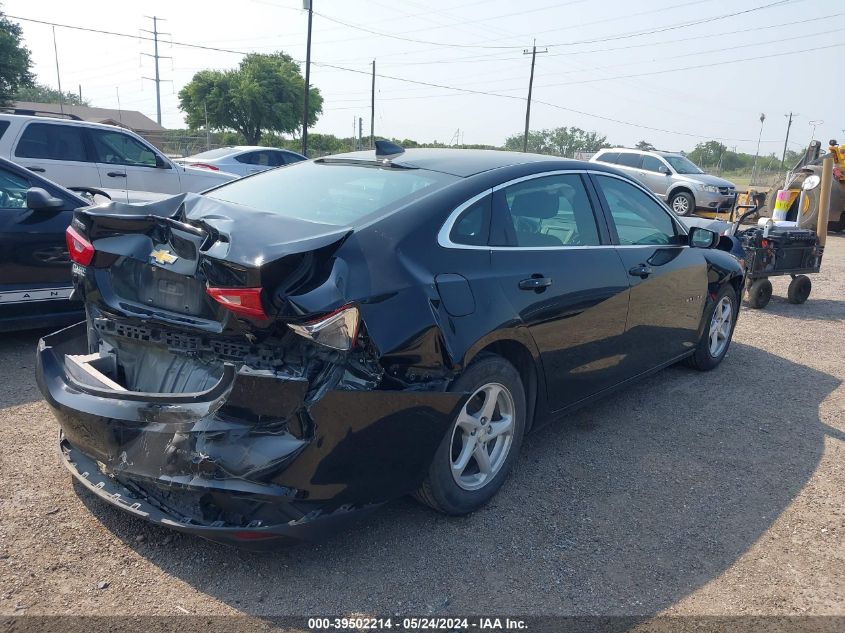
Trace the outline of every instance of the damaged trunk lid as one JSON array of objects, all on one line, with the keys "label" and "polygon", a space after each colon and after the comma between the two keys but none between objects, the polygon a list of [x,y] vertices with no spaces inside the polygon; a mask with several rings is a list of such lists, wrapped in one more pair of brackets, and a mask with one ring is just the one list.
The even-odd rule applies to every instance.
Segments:
[{"label": "damaged trunk lid", "polygon": [[302,309],[288,304],[286,299],[311,283],[350,233],[350,229],[265,212],[194,194],[184,194],[142,206],[116,202],[76,213],[71,228],[94,249],[90,267],[75,266],[75,277],[86,301],[115,314],[213,332],[230,329],[259,331],[271,327],[275,317],[294,319],[303,317]]}]

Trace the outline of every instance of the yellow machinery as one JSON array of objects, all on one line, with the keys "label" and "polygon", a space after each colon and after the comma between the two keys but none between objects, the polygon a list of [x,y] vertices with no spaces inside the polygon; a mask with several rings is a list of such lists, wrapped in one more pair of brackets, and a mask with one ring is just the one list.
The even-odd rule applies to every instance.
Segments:
[{"label": "yellow machinery", "polygon": [[[801,228],[816,228],[821,193],[822,169],[823,156],[820,155],[820,143],[813,140],[802,158],[788,173],[782,186],[773,188],[765,194],[751,190],[738,196],[737,205],[748,205],[755,204],[761,208],[761,215],[770,216],[774,210],[778,189],[788,191],[788,209],[786,219],[794,221],[798,220]],[[845,152],[834,139],[829,141],[829,155],[832,159],[833,164],[828,231],[845,231]]]}]

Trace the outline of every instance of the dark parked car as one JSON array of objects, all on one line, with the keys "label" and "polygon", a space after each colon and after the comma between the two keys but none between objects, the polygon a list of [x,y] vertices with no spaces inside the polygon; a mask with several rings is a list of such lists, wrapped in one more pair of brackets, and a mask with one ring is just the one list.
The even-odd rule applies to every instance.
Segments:
[{"label": "dark parked car", "polygon": [[91,205],[92,201],[0,157],[0,332],[19,329],[56,326],[77,321],[84,316],[81,304],[68,302],[71,291],[71,262],[67,253],[65,233],[75,209]]},{"label": "dark parked car", "polygon": [[77,287],[89,313],[87,321],[43,338],[38,349],[38,383],[61,425],[61,450],[72,474],[103,499],[139,517],[214,540],[237,542],[309,539],[391,499],[410,493],[436,509],[454,515],[472,512],[492,497],[508,474],[527,431],[632,380],[682,360],[703,371],[717,366],[727,352],[738,310],[744,271],[715,233],[697,226],[687,231],[652,193],[611,167],[529,154],[454,150],[402,150],[396,147],[304,162],[227,184],[202,195],[188,194],[138,207],[119,203],[77,212],[70,229]]}]

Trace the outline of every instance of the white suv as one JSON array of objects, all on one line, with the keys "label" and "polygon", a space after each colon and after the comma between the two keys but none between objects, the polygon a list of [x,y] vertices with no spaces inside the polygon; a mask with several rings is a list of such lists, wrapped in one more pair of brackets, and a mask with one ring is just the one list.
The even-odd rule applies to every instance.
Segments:
[{"label": "white suv", "polygon": [[176,194],[184,192],[199,192],[237,178],[236,174],[189,167],[173,162],[152,145],[136,134],[124,128],[75,120],[0,113],[0,155],[65,187],[92,187],[110,190],[125,190],[129,202],[148,200],[152,197],[138,192],[152,192],[160,194]]}]

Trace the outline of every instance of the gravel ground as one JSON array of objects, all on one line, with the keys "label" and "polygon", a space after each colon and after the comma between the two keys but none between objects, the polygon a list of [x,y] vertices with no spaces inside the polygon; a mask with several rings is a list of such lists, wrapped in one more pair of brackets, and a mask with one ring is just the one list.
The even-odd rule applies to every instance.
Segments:
[{"label": "gravel ground", "polygon": [[775,279],[775,298],[763,312],[743,308],[730,354],[718,370],[703,374],[679,367],[669,369],[609,399],[573,414],[567,423],[544,428],[527,439],[516,470],[491,505],[467,518],[445,518],[405,499],[393,503],[357,527],[322,544],[260,554],[235,550],[156,528],[110,509],[73,484],[55,453],[56,424],[35,387],[33,349],[40,333],[0,335],[0,614],[253,614],[445,614],[456,613],[686,615],[845,614],[845,329],[845,236],[830,236],[823,272],[813,277],[813,294],[805,306],[786,303],[786,280]]}]

